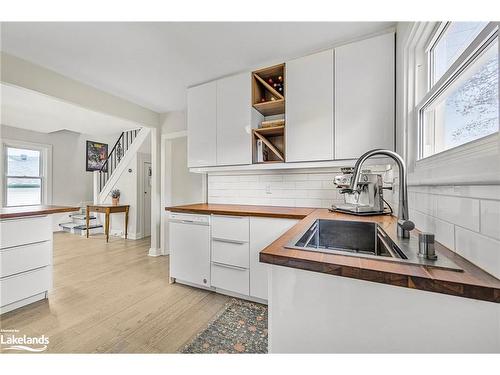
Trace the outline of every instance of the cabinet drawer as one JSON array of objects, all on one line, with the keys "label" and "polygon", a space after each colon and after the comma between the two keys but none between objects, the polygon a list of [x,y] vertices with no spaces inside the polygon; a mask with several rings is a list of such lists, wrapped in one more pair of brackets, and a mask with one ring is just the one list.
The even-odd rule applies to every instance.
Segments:
[{"label": "cabinet drawer", "polygon": [[52,253],[51,249],[52,245],[52,241],[46,241],[44,242],[9,248],[0,250],[0,277],[4,277],[42,267],[47,266],[51,264]]},{"label": "cabinet drawer", "polygon": [[238,241],[213,238],[212,241],[212,261],[219,263],[247,268],[249,267],[249,243],[245,241],[242,242]]},{"label": "cabinet drawer", "polygon": [[242,217],[234,216],[218,216],[214,215],[212,219],[212,237],[215,238],[232,240],[241,241],[249,241],[249,218],[241,216]]},{"label": "cabinet drawer", "polygon": [[32,217],[15,219],[9,219],[0,221],[0,231],[1,235],[0,240],[0,248],[5,248],[39,242],[50,240],[52,239],[52,227],[51,218],[48,216],[40,216],[36,217]]},{"label": "cabinet drawer", "polygon": [[248,269],[232,266],[225,265],[213,262],[211,268],[211,286],[244,295],[249,295],[249,271]]},{"label": "cabinet drawer", "polygon": [[51,287],[51,271],[52,267],[44,267],[39,269],[4,278],[0,280],[0,306],[5,306],[17,301],[24,299],[49,290]]}]

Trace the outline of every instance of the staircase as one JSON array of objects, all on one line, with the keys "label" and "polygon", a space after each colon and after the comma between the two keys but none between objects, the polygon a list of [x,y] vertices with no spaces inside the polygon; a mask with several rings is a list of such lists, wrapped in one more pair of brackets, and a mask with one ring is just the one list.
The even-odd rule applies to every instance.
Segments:
[{"label": "staircase", "polygon": [[[100,170],[94,172],[94,203],[102,203],[111,188],[106,185],[113,177],[116,172],[121,173],[116,169],[123,168],[120,163],[125,157],[128,151],[133,147],[136,153],[139,145],[133,143],[139,135],[141,139],[150,132],[144,130],[141,132],[142,128],[122,132],[112,149]],[[82,207],[79,213],[69,215],[73,221],[59,224],[59,226],[62,230],[73,234],[86,235],[86,208]],[[99,222],[98,218],[93,214],[91,214],[89,224],[89,234],[103,233],[103,226]]]},{"label": "staircase", "polygon": [[[83,207],[80,212],[76,214],[69,214],[72,220],[71,222],[59,224],[63,231],[74,234],[77,234],[82,236],[86,235],[86,213]],[[89,234],[95,234],[103,232],[103,226],[97,222],[97,218],[92,214],[91,214],[89,222]]]},{"label": "staircase", "polygon": [[135,139],[139,133],[141,129],[135,129],[130,131],[122,132],[121,134],[111,151],[108,155],[108,157],[101,168],[99,172],[99,182],[98,186],[99,192],[101,192],[124,156],[129,149]]}]

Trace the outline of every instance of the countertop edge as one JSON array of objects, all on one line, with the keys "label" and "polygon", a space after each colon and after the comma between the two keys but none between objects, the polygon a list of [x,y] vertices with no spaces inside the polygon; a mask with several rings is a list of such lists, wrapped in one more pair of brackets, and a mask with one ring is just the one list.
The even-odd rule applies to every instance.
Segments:
[{"label": "countertop edge", "polygon": [[39,216],[59,213],[80,211],[80,207],[60,206],[59,207],[47,208],[40,209],[36,210],[37,209],[27,209],[26,211],[7,213],[0,213],[0,219],[9,219],[26,217],[33,216]]},{"label": "countertop edge", "polygon": [[243,209],[239,210],[221,209],[213,209],[178,207],[165,207],[165,211],[168,211],[178,213],[208,214],[222,215],[241,216],[262,217],[275,218],[292,219],[301,220],[307,217],[315,209],[299,208],[302,210],[310,210],[308,214],[303,213],[281,212],[269,210],[255,211],[246,211]]},{"label": "countertop edge", "polygon": [[327,274],[334,276],[344,277],[394,286],[424,291],[489,302],[500,303],[500,289],[492,287],[488,287],[434,279],[391,272],[323,262],[307,259],[294,259],[290,257],[274,254],[268,254],[260,252],[259,261],[267,264]]}]

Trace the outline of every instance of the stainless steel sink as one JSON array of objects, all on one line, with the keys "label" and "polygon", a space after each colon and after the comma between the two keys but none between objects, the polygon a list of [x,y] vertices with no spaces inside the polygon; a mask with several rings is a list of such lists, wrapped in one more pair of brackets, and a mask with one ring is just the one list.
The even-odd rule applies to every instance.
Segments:
[{"label": "stainless steel sink", "polygon": [[361,257],[415,264],[458,271],[463,271],[454,262],[442,255],[435,261],[418,257],[418,241],[413,237],[405,239],[398,238],[394,242],[377,223],[357,221],[318,219],[303,233],[289,242],[286,246],[288,248]]},{"label": "stainless steel sink", "polygon": [[353,221],[343,221],[337,220],[317,219],[310,228],[297,239],[293,241],[287,247],[299,248],[304,250],[335,253],[341,252],[361,256],[392,257],[394,258],[407,259],[406,255],[398,248],[394,244],[383,230],[376,223]]}]

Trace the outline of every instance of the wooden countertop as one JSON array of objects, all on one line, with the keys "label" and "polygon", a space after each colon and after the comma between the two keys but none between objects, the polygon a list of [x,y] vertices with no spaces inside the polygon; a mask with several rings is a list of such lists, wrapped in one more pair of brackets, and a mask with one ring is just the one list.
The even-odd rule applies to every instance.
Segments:
[{"label": "wooden countertop", "polygon": [[166,207],[165,210],[173,212],[184,213],[213,214],[240,216],[249,216],[262,217],[281,218],[296,219],[301,220],[316,210],[313,208],[287,207],[250,205],[212,204],[192,204],[188,205],[170,207]]},{"label": "wooden countertop", "polygon": [[53,214],[58,213],[79,211],[80,207],[61,206],[51,205],[35,205],[33,206],[11,207],[6,207],[0,208],[0,219],[15,218],[31,216]]},{"label": "wooden countertop", "polygon": [[[182,206],[166,207],[166,211],[205,214],[219,214],[223,215],[272,217],[297,219],[302,220],[267,247],[260,252],[260,262],[307,270],[391,285],[493,302],[500,303],[500,280],[487,273],[464,258],[437,242],[435,246],[438,256],[448,258],[457,264],[464,272],[460,272],[421,265],[409,264],[379,259],[373,259],[285,248],[289,241],[303,232],[317,219],[346,220],[376,222],[395,241],[397,237],[395,229],[396,221],[395,217],[385,215],[362,217],[339,213],[333,213],[324,209],[264,206],[219,204],[195,204]],[[415,236],[419,232],[413,231],[411,236]]]},{"label": "wooden countertop", "polygon": [[300,250],[285,248],[288,242],[306,230],[316,219],[347,220],[377,222],[392,239],[396,239],[395,226],[397,218],[389,216],[378,216],[362,217],[338,213],[332,213],[325,209],[318,209],[297,224],[260,253],[260,261],[265,263],[307,270],[391,285],[493,302],[500,303],[500,280],[494,277],[436,241],[435,247],[437,255],[449,258],[464,270],[460,272],[421,265],[407,264],[391,261]]}]

